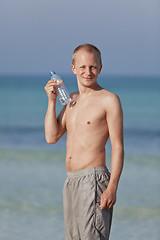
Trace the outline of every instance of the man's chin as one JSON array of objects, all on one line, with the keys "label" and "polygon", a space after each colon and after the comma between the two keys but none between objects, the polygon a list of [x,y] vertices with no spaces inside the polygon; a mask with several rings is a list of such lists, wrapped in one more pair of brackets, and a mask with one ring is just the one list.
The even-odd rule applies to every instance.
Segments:
[{"label": "man's chin", "polygon": [[82,78],[78,80],[80,81],[79,82],[83,85],[87,87],[92,87],[96,82],[97,81],[93,78]]}]

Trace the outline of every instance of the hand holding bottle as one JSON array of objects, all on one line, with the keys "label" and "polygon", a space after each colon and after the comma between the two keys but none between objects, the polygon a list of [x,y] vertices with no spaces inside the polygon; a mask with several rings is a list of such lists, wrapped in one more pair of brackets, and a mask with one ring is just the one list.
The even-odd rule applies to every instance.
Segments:
[{"label": "hand holding bottle", "polygon": [[63,80],[62,80],[59,82],[58,82],[54,79],[50,80],[49,80],[44,88],[47,94],[49,100],[54,100],[52,101],[56,100],[56,99],[58,95],[57,91],[56,90],[57,87],[62,85],[63,84]]},{"label": "hand holding bottle", "polygon": [[63,106],[67,104],[71,101],[71,99],[63,83],[63,81],[59,75],[58,75],[54,72],[50,72],[51,80],[50,79],[44,88],[48,96],[50,102],[50,100],[52,101],[56,101],[57,96],[59,96],[59,99],[61,103]]},{"label": "hand holding bottle", "polygon": [[53,71],[54,72],[50,72],[51,80],[55,80],[56,82],[57,84],[58,82],[57,86],[54,86],[54,90],[55,89],[60,101],[63,106],[68,104],[71,100],[71,99],[63,83],[63,81],[59,75],[58,75]]}]

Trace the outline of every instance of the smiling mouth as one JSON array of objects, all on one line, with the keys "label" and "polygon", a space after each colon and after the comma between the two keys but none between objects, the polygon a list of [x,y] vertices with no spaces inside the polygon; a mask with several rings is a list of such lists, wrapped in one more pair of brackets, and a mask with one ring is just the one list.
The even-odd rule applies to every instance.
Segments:
[{"label": "smiling mouth", "polygon": [[87,77],[84,79],[88,80],[92,80],[92,78]]}]

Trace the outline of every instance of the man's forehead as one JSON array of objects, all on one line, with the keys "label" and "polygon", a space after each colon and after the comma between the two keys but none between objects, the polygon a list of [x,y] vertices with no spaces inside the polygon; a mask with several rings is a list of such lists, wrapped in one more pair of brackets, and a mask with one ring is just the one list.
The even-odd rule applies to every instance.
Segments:
[{"label": "man's forehead", "polygon": [[92,51],[92,52],[85,49],[79,49],[81,50],[77,51],[76,56],[76,60],[84,59],[86,56],[94,57],[96,61],[98,58],[98,57],[95,51]]},{"label": "man's forehead", "polygon": [[93,49],[92,51],[87,49],[87,48],[84,47],[84,48],[79,49],[76,54],[77,55],[86,54],[97,55],[95,50]]}]

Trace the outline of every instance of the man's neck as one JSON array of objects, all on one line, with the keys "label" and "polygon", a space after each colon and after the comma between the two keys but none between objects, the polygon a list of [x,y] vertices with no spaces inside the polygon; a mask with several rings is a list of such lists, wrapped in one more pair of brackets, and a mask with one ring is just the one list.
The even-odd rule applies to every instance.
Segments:
[{"label": "man's neck", "polygon": [[94,93],[96,93],[94,92],[102,89],[98,84],[97,82],[94,86],[88,87],[84,86],[80,84],[78,84],[79,93],[81,96],[86,95],[90,95]]}]

